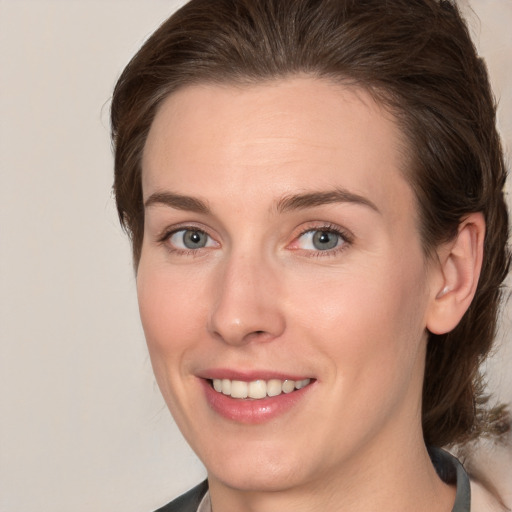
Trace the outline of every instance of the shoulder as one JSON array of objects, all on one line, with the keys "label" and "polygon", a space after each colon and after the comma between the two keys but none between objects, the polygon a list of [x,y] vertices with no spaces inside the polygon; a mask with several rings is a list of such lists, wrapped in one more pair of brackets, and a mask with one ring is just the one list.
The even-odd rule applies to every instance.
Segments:
[{"label": "shoulder", "polygon": [[471,512],[510,512],[512,508],[512,439],[498,443],[488,440],[482,440],[457,447],[457,455],[461,457],[470,479],[471,495]]},{"label": "shoulder", "polygon": [[200,484],[177,498],[171,502],[155,511],[156,512],[196,512],[201,501],[208,489],[208,484],[206,480]]},{"label": "shoulder", "polygon": [[471,480],[471,512],[506,512],[511,510],[505,506],[490,492],[486,488],[486,487],[479,482]]}]

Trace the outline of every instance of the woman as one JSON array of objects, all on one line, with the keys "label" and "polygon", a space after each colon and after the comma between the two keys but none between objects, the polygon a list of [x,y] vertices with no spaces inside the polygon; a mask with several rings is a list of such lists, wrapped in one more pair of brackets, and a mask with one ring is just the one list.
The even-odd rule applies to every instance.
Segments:
[{"label": "woman", "polygon": [[490,425],[477,369],[493,343],[501,284],[508,270],[508,220],[503,195],[505,172],[495,121],[495,108],[483,63],[479,60],[456,7],[447,1],[412,0],[192,0],[160,27],[128,65],[115,88],[112,106],[116,198],[121,221],[132,238],[140,311],[155,375],[164,397],[182,433],[206,466],[209,481],[161,510],[239,511],[354,510],[470,511],[470,482],[460,463],[438,447],[465,442],[490,430],[508,428],[502,414]]}]

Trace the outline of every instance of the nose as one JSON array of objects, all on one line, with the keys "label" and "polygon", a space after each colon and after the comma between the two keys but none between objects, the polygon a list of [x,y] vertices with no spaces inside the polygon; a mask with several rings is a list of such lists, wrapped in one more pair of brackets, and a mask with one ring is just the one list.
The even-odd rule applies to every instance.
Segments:
[{"label": "nose", "polygon": [[268,342],[280,336],[285,328],[285,319],[279,300],[279,283],[277,269],[273,268],[270,262],[265,262],[263,257],[232,254],[229,260],[225,261],[215,282],[214,300],[210,315],[208,328],[210,333],[231,345],[241,345],[251,342]]}]

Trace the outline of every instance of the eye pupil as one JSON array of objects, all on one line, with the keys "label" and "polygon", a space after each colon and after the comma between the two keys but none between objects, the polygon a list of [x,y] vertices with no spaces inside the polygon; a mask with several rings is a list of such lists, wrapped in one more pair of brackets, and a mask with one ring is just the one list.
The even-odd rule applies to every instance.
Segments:
[{"label": "eye pupil", "polygon": [[338,243],[338,235],[334,233],[327,231],[318,231],[313,235],[312,242],[316,249],[321,250],[326,250],[331,249],[336,247]]},{"label": "eye pupil", "polygon": [[183,244],[189,249],[195,249],[205,247],[207,240],[205,233],[198,231],[194,231],[186,230],[183,235]]}]

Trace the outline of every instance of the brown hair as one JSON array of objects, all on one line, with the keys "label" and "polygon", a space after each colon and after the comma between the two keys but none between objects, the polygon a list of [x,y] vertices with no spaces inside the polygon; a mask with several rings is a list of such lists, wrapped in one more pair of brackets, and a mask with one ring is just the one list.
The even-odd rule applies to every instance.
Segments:
[{"label": "brown hair", "polygon": [[199,82],[222,83],[255,83],[300,74],[353,83],[369,91],[394,114],[406,138],[410,154],[406,175],[416,195],[420,212],[422,240],[427,255],[440,243],[453,237],[461,220],[471,212],[483,212],[487,227],[483,268],[474,301],[458,326],[446,335],[429,335],[423,398],[423,429],[426,442],[438,446],[462,441],[481,434],[486,425],[501,431],[508,427],[503,415],[493,412],[500,421],[488,422],[491,413],[485,409],[479,366],[491,348],[495,336],[501,286],[508,270],[508,218],[503,192],[506,175],[500,141],[495,126],[495,106],[483,60],[478,58],[466,26],[453,2],[440,0],[192,0],[170,17],[146,42],[123,72],[114,90],[111,113],[115,160],[115,192],[120,220],[132,239],[135,267],[140,259],[144,218],[141,181],[141,158],[149,128],[163,99],[180,87]]}]

